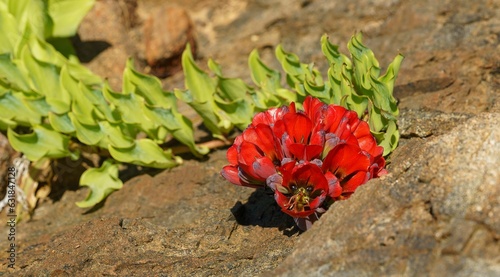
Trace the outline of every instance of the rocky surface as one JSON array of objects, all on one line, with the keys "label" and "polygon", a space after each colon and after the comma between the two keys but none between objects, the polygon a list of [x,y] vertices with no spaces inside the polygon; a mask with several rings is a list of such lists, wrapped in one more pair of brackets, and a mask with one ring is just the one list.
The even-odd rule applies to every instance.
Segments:
[{"label": "rocky surface", "polygon": [[466,121],[444,135],[427,139],[413,138],[394,154],[390,174],[358,189],[355,195],[347,201],[337,203],[315,226],[300,237],[293,251],[279,267],[267,276],[326,276],[336,274],[348,276],[497,276],[500,272],[500,221],[498,217],[500,210],[500,173],[498,167],[500,163],[500,113],[486,113]]},{"label": "rocky surface", "polygon": [[[364,185],[348,200],[335,204],[311,230],[300,234],[289,218],[281,213],[266,191],[256,191],[227,184],[217,173],[225,163],[225,149],[213,151],[206,160],[187,159],[183,166],[161,172],[130,169],[122,175],[127,180],[123,189],[112,194],[102,205],[90,210],[82,210],[73,203],[86,197],[86,189],[76,189],[74,178],[78,169],[66,171],[67,190],[40,203],[31,221],[19,223],[16,235],[18,249],[15,271],[6,271],[6,251],[0,251],[1,271],[12,275],[35,276],[113,275],[198,276],[365,276],[378,275],[401,276],[500,276],[500,159],[500,76],[500,3],[496,1],[360,1],[350,2],[319,0],[285,1],[188,0],[163,2],[159,0],[99,0],[82,25],[75,43],[81,58],[93,70],[105,78],[118,90],[124,64],[128,56],[135,57],[138,66],[148,73],[145,36],[153,34],[160,46],[173,37],[161,37],[161,30],[145,28],[148,16],[161,9],[184,10],[194,28],[178,28],[183,21],[154,18],[166,23],[165,30],[185,30],[185,38],[195,38],[199,61],[203,68],[209,56],[219,62],[226,74],[250,81],[246,61],[251,50],[256,47],[267,63],[278,69],[272,50],[279,42],[306,62],[314,61],[323,72],[326,66],[320,50],[319,39],[324,32],[345,52],[345,44],[356,29],[364,31],[364,41],[374,52],[384,68],[399,51],[406,56],[395,89],[395,95],[400,101],[401,114],[399,122],[402,137],[400,147],[390,156],[389,175]],[[182,74],[174,62],[163,65],[171,76],[163,81],[167,90],[183,86]],[[165,45],[154,54],[156,59],[175,58],[175,45]],[[0,239],[0,250],[9,248],[6,240]],[[183,111],[196,121],[196,116],[184,106]]]}]

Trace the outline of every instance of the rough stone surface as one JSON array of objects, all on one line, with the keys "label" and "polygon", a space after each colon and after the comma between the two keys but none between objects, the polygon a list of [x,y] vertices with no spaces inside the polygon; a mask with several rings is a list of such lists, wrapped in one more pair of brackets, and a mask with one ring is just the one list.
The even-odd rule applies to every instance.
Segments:
[{"label": "rough stone surface", "polygon": [[100,0],[95,2],[94,6],[85,17],[79,28],[77,37],[73,40],[75,48],[82,62],[88,66],[93,72],[106,79],[114,90],[119,90],[121,87],[121,78],[127,59],[130,54],[128,43],[127,28],[124,23],[123,10],[125,1],[105,0]]},{"label": "rough stone surface", "polygon": [[163,6],[157,7],[149,12],[143,24],[143,33],[145,49],[144,50],[145,59],[151,68],[151,73],[157,76],[164,77],[172,75],[182,69],[181,64],[181,56],[188,42],[194,51],[195,47],[193,24],[187,12],[182,8],[165,4]]},{"label": "rough stone surface", "polygon": [[293,251],[279,267],[267,276],[369,276],[498,276],[500,272],[500,217],[500,173],[498,167],[500,163],[500,113],[488,113],[472,118],[446,134],[429,139],[413,139],[395,153],[388,176],[373,181],[359,189],[349,201],[339,202],[310,230],[301,236]]},{"label": "rough stone surface", "polygon": [[[490,0],[468,1],[402,1],[360,0],[352,2],[323,0],[278,1],[246,0],[173,0],[168,3],[184,9],[192,20],[200,67],[205,68],[209,57],[220,63],[225,74],[250,81],[247,59],[251,50],[257,48],[262,58],[272,67],[280,68],[273,56],[274,47],[279,43],[306,62],[314,62],[324,72],[327,66],[320,50],[319,39],[324,32],[346,53],[346,43],[355,30],[364,31],[364,41],[374,52],[384,68],[399,51],[406,55],[394,90],[402,108],[399,122],[402,139],[399,148],[390,156],[389,175],[362,186],[349,200],[335,204],[311,230],[299,234],[292,221],[280,212],[267,191],[257,191],[228,184],[217,174],[225,162],[225,149],[213,151],[205,161],[188,158],[181,167],[160,172],[127,168],[122,173],[125,186],[93,210],[82,210],[73,203],[86,197],[87,189],[76,189],[76,181],[81,164],[65,170],[57,182],[66,182],[64,191],[56,191],[48,198],[40,202],[31,221],[19,223],[16,235],[17,255],[16,270],[6,270],[7,240],[0,238],[0,271],[19,276],[93,276],[97,275],[160,276],[326,276],[500,276],[500,225],[499,221],[500,93],[500,2]],[[146,72],[144,38],[145,15],[164,5],[162,0],[99,0],[80,28],[79,55],[91,69],[109,80],[115,89],[119,89],[123,67],[128,56],[138,57],[138,67]],[[182,71],[162,80],[167,90],[183,87]],[[201,119],[185,105],[179,109],[197,124]],[[3,212],[0,220],[6,220]]]}]

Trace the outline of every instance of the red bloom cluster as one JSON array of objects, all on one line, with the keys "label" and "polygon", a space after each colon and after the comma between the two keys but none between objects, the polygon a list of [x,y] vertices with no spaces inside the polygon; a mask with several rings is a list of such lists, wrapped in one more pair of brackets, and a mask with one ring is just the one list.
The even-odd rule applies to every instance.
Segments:
[{"label": "red bloom cluster", "polygon": [[358,118],[356,113],[340,106],[323,104],[320,100],[307,96],[303,105],[304,111],[296,110],[295,103],[279,108],[274,108],[257,114],[247,129],[235,139],[234,144],[227,150],[227,158],[230,164],[224,167],[221,174],[233,184],[252,187],[268,186],[274,191],[275,199],[284,212],[294,217],[299,224],[311,223],[318,218],[317,212],[324,212],[334,201],[347,198],[361,185],[371,179],[386,173],[382,147],[378,146],[370,131],[368,124]]}]

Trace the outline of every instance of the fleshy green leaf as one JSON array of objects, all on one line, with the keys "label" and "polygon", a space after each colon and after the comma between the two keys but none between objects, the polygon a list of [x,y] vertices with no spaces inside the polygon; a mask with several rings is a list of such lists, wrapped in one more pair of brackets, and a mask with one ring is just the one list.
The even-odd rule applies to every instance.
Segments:
[{"label": "fleshy green leaf", "polygon": [[[99,122],[101,130],[105,133],[107,138],[107,142],[108,142],[115,147],[120,148],[129,148],[133,146],[134,142],[133,138],[128,135],[126,131],[124,126],[120,124],[115,124],[104,121]],[[106,144],[106,148],[108,147]],[[100,143],[103,144],[105,143]]]},{"label": "fleshy green leaf", "polygon": [[79,141],[87,145],[97,145],[104,137],[105,133],[101,129],[100,124],[86,124],[79,121],[79,117],[72,113],[68,113],[69,117],[76,130],[76,136]]},{"label": "fleshy green leaf", "polygon": [[177,98],[191,106],[202,118],[205,126],[210,130],[215,137],[223,138],[222,133],[218,126],[219,118],[214,114],[213,105],[208,102],[203,103],[195,102],[192,94],[190,90],[184,90],[184,91],[175,89],[174,92]]},{"label": "fleshy green leaf", "polygon": [[24,153],[29,160],[34,161],[38,160],[43,157],[54,158],[60,158],[70,156],[73,154],[68,150],[69,138],[50,128],[40,125],[35,125],[33,128],[33,133],[20,135],[14,132],[12,129],[8,129],[7,135],[10,143],[15,150]]},{"label": "fleshy green leaf", "polygon": [[258,53],[257,50],[253,50],[249,56],[248,62],[251,72],[251,76],[254,83],[258,86],[268,90],[273,91],[276,89],[281,87],[280,82],[281,78],[281,74],[277,71],[270,68],[262,62]]},{"label": "fleshy green leaf", "polygon": [[[24,15],[27,19],[29,26],[33,32],[38,38],[43,39],[49,37],[52,31],[53,26],[53,22],[48,12],[48,5],[47,1],[39,0],[32,0],[28,2],[26,9],[26,13]],[[18,2],[16,1],[10,1],[13,2]]]},{"label": "fleshy green leaf", "polygon": [[331,44],[328,39],[328,37],[326,34],[321,37],[321,41],[322,51],[325,56],[331,65],[335,67],[335,71],[340,72],[342,66],[345,64],[349,67],[351,67],[351,62],[349,58],[338,51],[338,46],[336,45]]},{"label": "fleshy green leaf", "polygon": [[232,100],[246,99],[248,102],[247,92],[251,90],[247,84],[240,79],[234,78],[227,78],[220,76],[218,79],[218,95],[222,97],[223,99],[231,101]]},{"label": "fleshy green leaf", "polygon": [[21,93],[13,93],[9,91],[0,96],[0,117],[8,120],[12,120],[22,125],[29,126],[33,124],[41,124],[41,115],[35,111],[29,108],[23,100],[23,97]]},{"label": "fleshy green leaf", "polygon": [[148,117],[153,121],[157,122],[163,126],[172,134],[175,139],[189,147],[193,154],[199,157],[208,153],[210,149],[197,146],[194,141],[194,133],[192,123],[186,117],[175,111],[171,109],[167,109],[160,107],[146,106],[146,112]]},{"label": "fleshy green leaf", "polygon": [[276,49],[276,57],[281,64],[283,69],[287,74],[287,78],[288,84],[292,87],[300,90],[297,92],[301,92],[300,88],[296,85],[303,85],[306,79],[312,77],[311,70],[312,66],[310,65],[302,64],[299,59],[297,55],[287,52],[283,49],[281,45],[278,45]]},{"label": "fleshy green leaf", "polygon": [[228,126],[232,123],[242,130],[244,130],[251,123],[251,119],[253,114],[253,108],[249,105],[247,100],[241,98],[237,100],[231,101],[225,101],[222,99],[216,99],[215,104],[225,113],[220,113],[220,115],[224,120],[228,122]]},{"label": "fleshy green leaf", "polygon": [[379,143],[378,144],[384,148],[383,156],[387,156],[389,154],[397,147],[400,136],[397,126],[395,121],[389,121],[388,124],[387,130],[384,132],[372,132],[372,133],[375,137]]},{"label": "fleshy green leaf", "polygon": [[[0,54],[0,84],[6,84],[3,86],[17,90],[25,91],[29,91],[29,86],[27,82],[27,77],[22,73],[18,67],[11,59],[9,54]],[[1,43],[1,37],[0,39],[0,45]]]},{"label": "fleshy green leaf", "polygon": [[35,36],[29,36],[29,45],[30,51],[33,56],[37,61],[53,65],[58,67],[62,67],[66,62],[66,58],[59,52],[50,44],[43,40],[41,40]]},{"label": "fleshy green leaf", "polygon": [[82,95],[83,96],[75,97],[73,100],[72,108],[72,112],[78,120],[80,122],[87,125],[97,125],[96,118],[94,118],[94,107],[92,103],[84,96]]},{"label": "fleshy green leaf", "polygon": [[48,113],[48,118],[51,125],[54,129],[55,130],[62,133],[71,133],[75,131],[75,128],[70,118],[67,113],[65,114],[59,115],[52,112]]},{"label": "fleshy green leaf", "polygon": [[216,87],[214,81],[202,70],[198,67],[194,61],[193,57],[190,50],[190,45],[188,44],[182,56],[182,64],[185,76],[185,86],[191,91],[192,95],[194,101],[200,103],[205,103],[211,101],[212,97],[215,92]]},{"label": "fleshy green leaf", "polygon": [[162,88],[161,83],[159,79],[153,76],[145,75],[138,72],[133,69],[133,64],[132,59],[128,59],[126,66],[123,76],[123,87],[126,94],[132,93],[136,93],[144,98],[149,105],[160,106],[166,108],[170,108],[172,104],[166,100],[167,97]]},{"label": "fleshy green leaf", "polygon": [[[9,53],[13,53],[17,43],[20,38],[20,34],[18,30],[18,23],[15,17],[6,10],[0,9],[0,54]],[[17,2],[15,1],[9,1],[12,2]]]},{"label": "fleshy green leaf", "polygon": [[30,73],[31,79],[37,91],[41,94],[45,95],[47,103],[49,103],[53,111],[59,114],[65,113],[70,110],[71,100],[70,95],[64,90],[60,90],[59,77],[59,68],[58,68],[52,64],[50,64],[36,60],[31,54],[27,46],[25,47],[22,53],[23,61],[27,69]]},{"label": "fleshy green leaf", "polygon": [[103,200],[110,194],[114,191],[121,189],[123,185],[122,181],[118,177],[118,165],[113,163],[111,160],[106,160],[100,168],[90,168],[85,171],[82,175],[80,179],[80,186],[86,186],[90,188],[90,191],[85,200],[76,203],[76,205],[82,208],[86,208],[91,207],[95,205]]},{"label": "fleshy green leaf", "polygon": [[17,127],[17,122],[14,121],[10,119],[0,117],[0,130],[7,130],[9,128],[13,128]]},{"label": "fleshy green leaf", "polygon": [[103,90],[103,93],[106,100],[114,104],[120,113],[122,118],[125,123],[132,124],[145,124],[148,120],[142,115],[143,98],[135,94],[136,93],[125,94],[114,92],[106,85]]},{"label": "fleshy green leaf", "polygon": [[149,139],[140,139],[135,141],[135,144],[129,148],[117,148],[112,145],[109,146],[109,151],[112,157],[118,161],[156,168],[171,168],[183,162],[181,158],[173,156],[170,150],[165,151],[153,141]]},{"label": "fleshy green leaf", "polygon": [[185,82],[186,90],[174,90],[176,97],[191,106],[202,118],[205,125],[212,133],[216,137],[224,139],[223,134],[229,132],[232,127],[233,126],[221,125],[220,119],[217,113],[213,97],[216,91],[216,86],[215,81],[211,79],[209,75],[198,67],[194,61],[193,57],[190,50],[190,45],[188,44],[182,55],[182,64],[185,77]]},{"label": "fleshy green leaf", "polygon": [[23,99],[23,103],[32,111],[39,114],[44,117],[47,117],[51,111],[51,107],[46,101],[45,97],[43,96],[29,96],[31,97],[26,97]]},{"label": "fleshy green leaf", "polygon": [[71,56],[66,64],[68,71],[73,78],[80,81],[86,85],[90,86],[93,85],[97,85],[101,86],[103,82],[101,78],[97,75],[92,72],[86,67],[81,64],[78,60],[78,59],[72,56]]},{"label": "fleshy green leaf", "polygon": [[96,0],[48,0],[48,13],[52,19],[53,27],[51,35],[54,37],[69,37],[75,35],[78,27],[81,21],[94,4]]},{"label": "fleshy green leaf", "polygon": [[392,95],[394,84],[398,74],[400,66],[404,58],[403,54],[398,54],[394,59],[393,61],[388,67],[385,74],[379,78],[379,82],[380,81],[385,84],[388,90],[391,94]]}]

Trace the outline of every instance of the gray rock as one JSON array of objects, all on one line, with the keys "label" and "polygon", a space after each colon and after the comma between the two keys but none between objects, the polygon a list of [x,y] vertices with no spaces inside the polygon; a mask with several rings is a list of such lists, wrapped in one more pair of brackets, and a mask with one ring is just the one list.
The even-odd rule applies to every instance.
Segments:
[{"label": "gray rock", "polygon": [[446,134],[425,139],[413,139],[395,153],[389,170],[390,174],[377,180],[373,180],[359,189],[349,200],[336,203],[313,228],[301,236],[293,251],[278,268],[266,276],[454,276],[499,276],[500,268],[500,174],[500,113],[485,113],[464,122]]}]

